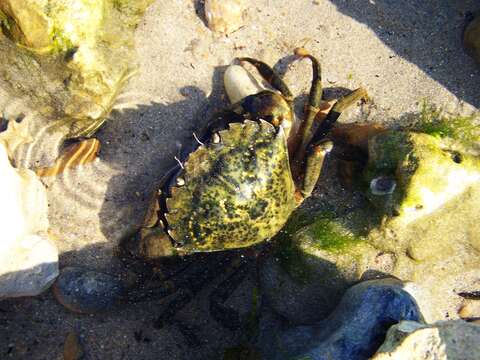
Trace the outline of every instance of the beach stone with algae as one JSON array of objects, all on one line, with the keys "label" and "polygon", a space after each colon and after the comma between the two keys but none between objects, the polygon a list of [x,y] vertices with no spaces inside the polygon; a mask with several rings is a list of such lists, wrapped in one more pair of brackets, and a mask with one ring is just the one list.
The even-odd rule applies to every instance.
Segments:
[{"label": "beach stone with algae", "polygon": [[[426,133],[391,131],[374,136],[369,142],[369,162],[363,174],[363,192],[370,201],[362,207],[341,216],[322,213],[305,214],[307,221],[289,229],[286,244],[278,247],[277,261],[267,260],[262,267],[261,279],[267,300],[276,312],[295,323],[301,323],[311,319],[320,319],[328,314],[348,286],[363,279],[390,275],[413,282],[411,288],[418,298],[419,305],[428,321],[441,320],[446,313],[455,314],[462,299],[451,290],[455,288],[474,288],[480,262],[478,255],[480,232],[477,216],[480,210],[480,158],[453,139],[440,138]],[[387,177],[396,183],[388,191],[374,194],[369,184],[380,177]]]}]

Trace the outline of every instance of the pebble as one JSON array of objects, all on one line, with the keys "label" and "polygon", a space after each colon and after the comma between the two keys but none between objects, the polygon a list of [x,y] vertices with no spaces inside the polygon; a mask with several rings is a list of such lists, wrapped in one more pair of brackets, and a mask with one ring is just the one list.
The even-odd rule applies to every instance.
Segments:
[{"label": "pebble", "polygon": [[53,291],[57,301],[71,311],[79,313],[95,313],[102,312],[111,308],[117,302],[124,292],[124,286],[122,282],[114,277],[104,273],[76,267],[68,267],[63,269],[53,287]]},{"label": "pebble", "polygon": [[227,35],[240,28],[243,24],[243,0],[205,0],[205,16],[210,30]]}]

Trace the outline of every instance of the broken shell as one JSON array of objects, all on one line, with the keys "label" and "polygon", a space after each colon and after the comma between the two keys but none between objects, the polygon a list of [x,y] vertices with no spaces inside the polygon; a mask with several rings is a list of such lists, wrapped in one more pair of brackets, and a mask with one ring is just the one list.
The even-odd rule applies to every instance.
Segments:
[{"label": "broken shell", "polygon": [[226,35],[240,28],[243,24],[243,0],[205,0],[205,15],[208,26],[212,31],[221,33]]},{"label": "broken shell", "polygon": [[387,177],[381,176],[371,180],[370,185],[370,189],[373,195],[383,195],[392,194],[394,191],[396,187],[396,182],[394,179]]}]

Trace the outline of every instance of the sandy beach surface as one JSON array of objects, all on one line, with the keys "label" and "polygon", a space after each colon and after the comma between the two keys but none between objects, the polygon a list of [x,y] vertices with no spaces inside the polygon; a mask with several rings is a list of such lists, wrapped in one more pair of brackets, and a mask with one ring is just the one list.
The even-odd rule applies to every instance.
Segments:
[{"label": "sandy beach surface", "polygon": [[[236,56],[254,57],[273,65],[281,73],[297,98],[297,104],[300,109],[310,85],[311,70],[308,61],[298,61],[292,56],[294,48],[303,46],[320,59],[327,96],[334,97],[345,88],[352,89],[361,86],[367,88],[373,103],[363,109],[346,113],[340,121],[375,121],[396,124],[417,112],[423,99],[452,112],[470,113],[480,106],[480,69],[462,50],[461,37],[466,12],[479,9],[480,3],[474,0],[404,1],[370,0],[323,0],[315,1],[247,0],[244,26],[227,37],[212,33],[205,25],[201,2],[189,0],[155,1],[147,11],[136,35],[139,70],[119,98],[111,117],[96,135],[102,144],[99,160],[78,169],[74,169],[55,179],[47,180],[52,232],[61,253],[60,266],[83,266],[111,273],[121,271],[122,265],[115,255],[119,242],[138,228],[142,221],[149,198],[164,173],[175,164],[175,157],[194,140],[192,134],[204,125],[211,113],[227,104],[221,79],[225,68]],[[168,304],[156,299],[118,306],[103,314],[79,315],[70,312],[57,303],[50,290],[38,297],[0,301],[0,359],[62,359],[65,336],[73,330],[80,336],[88,359],[222,359],[224,349],[241,341],[241,333],[224,328],[209,317],[208,285],[197,297],[175,316],[175,321],[160,328],[154,326],[154,321]],[[248,276],[228,301],[240,309],[251,295],[253,284],[252,276]],[[39,161],[31,152],[26,162],[31,164]]]}]

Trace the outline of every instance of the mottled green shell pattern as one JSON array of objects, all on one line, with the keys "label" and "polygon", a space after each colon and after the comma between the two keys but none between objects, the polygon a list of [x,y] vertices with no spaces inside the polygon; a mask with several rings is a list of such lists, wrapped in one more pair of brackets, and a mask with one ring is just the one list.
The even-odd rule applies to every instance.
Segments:
[{"label": "mottled green shell pattern", "polygon": [[273,237],[283,226],[296,206],[294,183],[291,174],[286,141],[282,128],[277,129],[269,123],[262,120],[258,122],[247,120],[243,123],[232,123],[227,130],[220,131],[221,142],[203,145],[191,154],[184,165],[184,170],[180,176],[185,179],[185,186],[171,188],[171,197],[166,200],[168,212],[165,216],[167,220],[170,234],[182,247],[194,252],[216,251],[250,246]]}]

